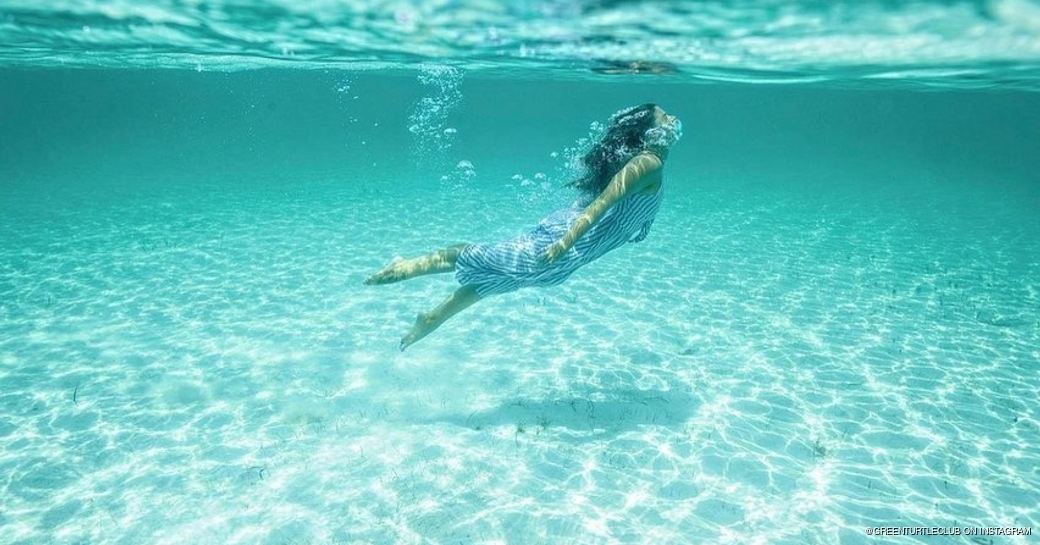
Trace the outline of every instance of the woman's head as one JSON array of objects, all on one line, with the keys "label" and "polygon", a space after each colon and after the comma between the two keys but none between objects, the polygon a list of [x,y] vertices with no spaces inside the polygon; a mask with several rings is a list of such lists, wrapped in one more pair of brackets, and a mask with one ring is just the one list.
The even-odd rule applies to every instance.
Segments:
[{"label": "woman's head", "polygon": [[646,131],[643,136],[643,142],[646,147],[655,151],[661,152],[665,152],[681,138],[682,134],[682,122],[675,116],[667,113],[659,107],[655,108],[655,125]]},{"label": "woman's head", "polygon": [[588,193],[598,194],[608,185],[611,179],[630,159],[643,150],[649,149],[661,154],[681,137],[681,122],[674,116],[667,114],[658,106],[652,103],[646,103],[641,105],[621,110],[612,115],[602,137],[588,151],[581,159],[584,170],[581,177],[568,184]]}]

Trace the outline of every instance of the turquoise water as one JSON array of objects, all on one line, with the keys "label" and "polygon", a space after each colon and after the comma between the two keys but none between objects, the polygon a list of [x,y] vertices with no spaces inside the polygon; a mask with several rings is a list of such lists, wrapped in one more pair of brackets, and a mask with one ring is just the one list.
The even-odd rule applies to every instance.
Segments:
[{"label": "turquoise water", "polygon": [[[498,4],[174,3],[0,3],[0,401],[0,543],[105,544],[959,543],[1030,544],[1040,530],[1040,194],[1039,7],[1025,0],[999,2],[678,4],[529,2]],[[489,242],[515,235],[573,199],[570,160],[614,110],[650,100],[683,119],[685,137],[673,148],[663,175],[668,190],[648,239],[612,252],[551,289],[527,289],[482,300],[403,353],[396,346],[415,318],[458,287],[451,275],[426,276],[387,286],[364,286],[361,281],[396,255],[409,257],[459,242]],[[877,526],[1032,528],[1030,536],[867,536]]]}]

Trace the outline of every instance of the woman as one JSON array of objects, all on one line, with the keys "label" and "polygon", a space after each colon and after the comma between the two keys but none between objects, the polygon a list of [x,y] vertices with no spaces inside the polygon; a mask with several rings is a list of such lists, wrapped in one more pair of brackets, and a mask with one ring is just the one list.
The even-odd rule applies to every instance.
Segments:
[{"label": "woman", "polygon": [[426,336],[454,315],[484,297],[526,287],[559,285],[578,268],[629,242],[638,242],[646,237],[653,222],[661,199],[662,169],[669,147],[681,137],[681,122],[656,105],[648,103],[614,113],[604,135],[583,157],[584,175],[568,185],[578,188],[582,194],[570,207],[554,211],[534,228],[515,238],[491,244],[458,244],[412,259],[394,258],[391,263],[368,278],[364,284],[386,284],[428,274],[454,271],[461,286],[446,300],[429,313],[419,313],[412,328],[402,339],[399,346],[402,350]]}]

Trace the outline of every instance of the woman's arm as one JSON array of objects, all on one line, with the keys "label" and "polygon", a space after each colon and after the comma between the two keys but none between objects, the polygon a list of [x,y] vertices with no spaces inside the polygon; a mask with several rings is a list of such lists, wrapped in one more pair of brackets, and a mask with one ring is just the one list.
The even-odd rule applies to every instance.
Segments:
[{"label": "woman's arm", "polygon": [[567,233],[547,250],[547,262],[551,262],[571,248],[576,241],[603,216],[608,209],[631,192],[642,190],[650,183],[645,175],[662,167],[661,159],[652,153],[644,152],[634,157],[613,177],[608,185],[595,200],[591,202],[580,216],[576,219]]}]

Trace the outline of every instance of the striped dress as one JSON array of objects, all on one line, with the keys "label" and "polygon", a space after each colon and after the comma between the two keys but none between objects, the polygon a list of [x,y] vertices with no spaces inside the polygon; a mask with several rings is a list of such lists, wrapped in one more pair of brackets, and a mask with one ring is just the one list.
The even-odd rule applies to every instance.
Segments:
[{"label": "striped dress", "polygon": [[463,286],[471,285],[480,296],[505,293],[526,287],[546,287],[560,284],[580,267],[629,242],[640,242],[647,236],[657,213],[664,189],[662,183],[653,194],[637,193],[630,194],[610,207],[597,222],[588,229],[567,252],[563,253],[551,264],[539,267],[536,260],[550,245],[561,239],[595,196],[581,196],[568,207],[556,210],[541,220],[538,225],[514,238],[490,244],[469,244],[458,255],[455,265],[455,279]]}]

